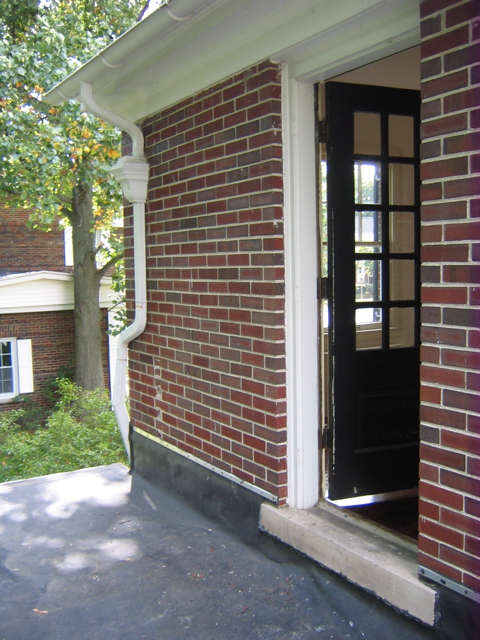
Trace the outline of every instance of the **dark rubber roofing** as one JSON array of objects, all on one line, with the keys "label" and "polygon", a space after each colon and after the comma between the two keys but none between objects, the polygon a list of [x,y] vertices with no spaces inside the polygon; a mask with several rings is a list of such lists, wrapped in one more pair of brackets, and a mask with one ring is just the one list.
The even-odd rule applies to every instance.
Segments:
[{"label": "dark rubber roofing", "polygon": [[319,639],[352,640],[454,639],[477,638],[473,621],[450,613],[443,627],[434,631],[399,614],[385,604],[261,533],[257,545],[249,545],[178,498],[161,491],[134,475],[133,481],[124,465],[113,465],[0,485],[0,640],[251,640]]}]

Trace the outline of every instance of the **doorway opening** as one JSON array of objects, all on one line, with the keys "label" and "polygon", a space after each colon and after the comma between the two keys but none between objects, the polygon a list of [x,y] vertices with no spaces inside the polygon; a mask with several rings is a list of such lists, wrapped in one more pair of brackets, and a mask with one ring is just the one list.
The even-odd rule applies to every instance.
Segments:
[{"label": "doorway opening", "polygon": [[320,340],[322,347],[322,496],[328,500],[382,526],[413,538],[418,536],[418,480],[420,276],[419,167],[419,51],[415,48],[346,74],[318,87],[318,99],[323,135],[319,148],[321,276]]}]

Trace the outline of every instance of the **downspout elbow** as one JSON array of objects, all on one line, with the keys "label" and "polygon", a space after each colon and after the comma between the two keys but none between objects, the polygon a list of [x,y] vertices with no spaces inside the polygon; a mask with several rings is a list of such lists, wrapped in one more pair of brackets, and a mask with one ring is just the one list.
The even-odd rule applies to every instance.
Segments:
[{"label": "downspout elbow", "polygon": [[144,158],[144,140],[142,131],[136,124],[96,103],[93,97],[93,88],[91,83],[83,81],[80,84],[80,99],[84,110],[102,120],[111,124],[124,132],[128,133],[132,139],[132,157]]}]

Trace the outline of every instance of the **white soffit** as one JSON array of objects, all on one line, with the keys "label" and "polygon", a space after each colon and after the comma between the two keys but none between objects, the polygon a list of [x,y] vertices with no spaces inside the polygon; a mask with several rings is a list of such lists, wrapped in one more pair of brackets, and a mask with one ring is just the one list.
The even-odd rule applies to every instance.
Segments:
[{"label": "white soffit", "polygon": [[[51,104],[59,104],[66,98],[77,98],[81,81],[92,83],[95,99],[99,104],[136,123],[150,115],[263,60],[268,59],[289,64],[291,77],[310,82],[318,82],[415,45],[419,43],[419,0],[246,0],[173,0],[150,15],[46,95]],[[177,16],[191,16],[185,21],[174,21],[167,13],[170,9]]]},{"label": "white soffit", "polygon": [[[73,281],[73,275],[68,273],[44,271],[7,275],[0,279],[0,315],[19,313],[50,312],[54,311],[73,310],[74,306]],[[111,278],[103,278],[100,287],[100,308],[110,308],[113,304],[114,295],[111,289]]]}]

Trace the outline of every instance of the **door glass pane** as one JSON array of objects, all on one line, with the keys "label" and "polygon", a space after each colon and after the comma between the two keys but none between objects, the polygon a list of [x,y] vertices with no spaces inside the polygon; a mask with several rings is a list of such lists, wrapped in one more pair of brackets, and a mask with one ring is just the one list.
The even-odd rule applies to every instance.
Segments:
[{"label": "door glass pane", "polygon": [[355,317],[356,323],[356,350],[373,349],[378,349],[382,348],[382,310],[379,308],[372,307],[368,308],[357,309]]},{"label": "door glass pane", "polygon": [[402,116],[389,114],[389,150],[388,152],[390,156],[410,157],[414,158],[414,118],[410,116]]},{"label": "door glass pane", "polygon": [[377,260],[360,259],[355,261],[356,275],[355,283],[356,295],[356,302],[367,301],[377,301],[381,300],[381,262]]},{"label": "door glass pane", "polygon": [[355,204],[380,204],[381,200],[381,186],[380,182],[381,176],[380,167],[380,163],[362,162],[357,162],[354,164],[355,192]]},{"label": "door glass pane", "polygon": [[390,260],[390,298],[392,301],[407,300],[413,300],[415,295],[415,260]]},{"label": "door glass pane", "polygon": [[390,309],[389,326],[389,344],[390,348],[398,348],[415,346],[415,311],[413,307],[403,307],[399,308],[394,308]]},{"label": "door glass pane", "polygon": [[381,154],[380,113],[354,112],[354,154],[377,155]]},{"label": "door glass pane", "polygon": [[358,253],[372,253],[381,251],[381,216],[380,212],[374,211],[355,211],[355,239],[356,247],[355,251]]},{"label": "door glass pane", "polygon": [[414,177],[414,168],[413,164],[401,164],[393,163],[389,165],[389,200],[391,205],[413,205],[415,200]]},{"label": "door glass pane", "polygon": [[398,212],[390,212],[389,219],[390,219],[389,230],[389,245],[391,253],[410,253],[414,252],[415,242],[415,216],[413,212]]}]

